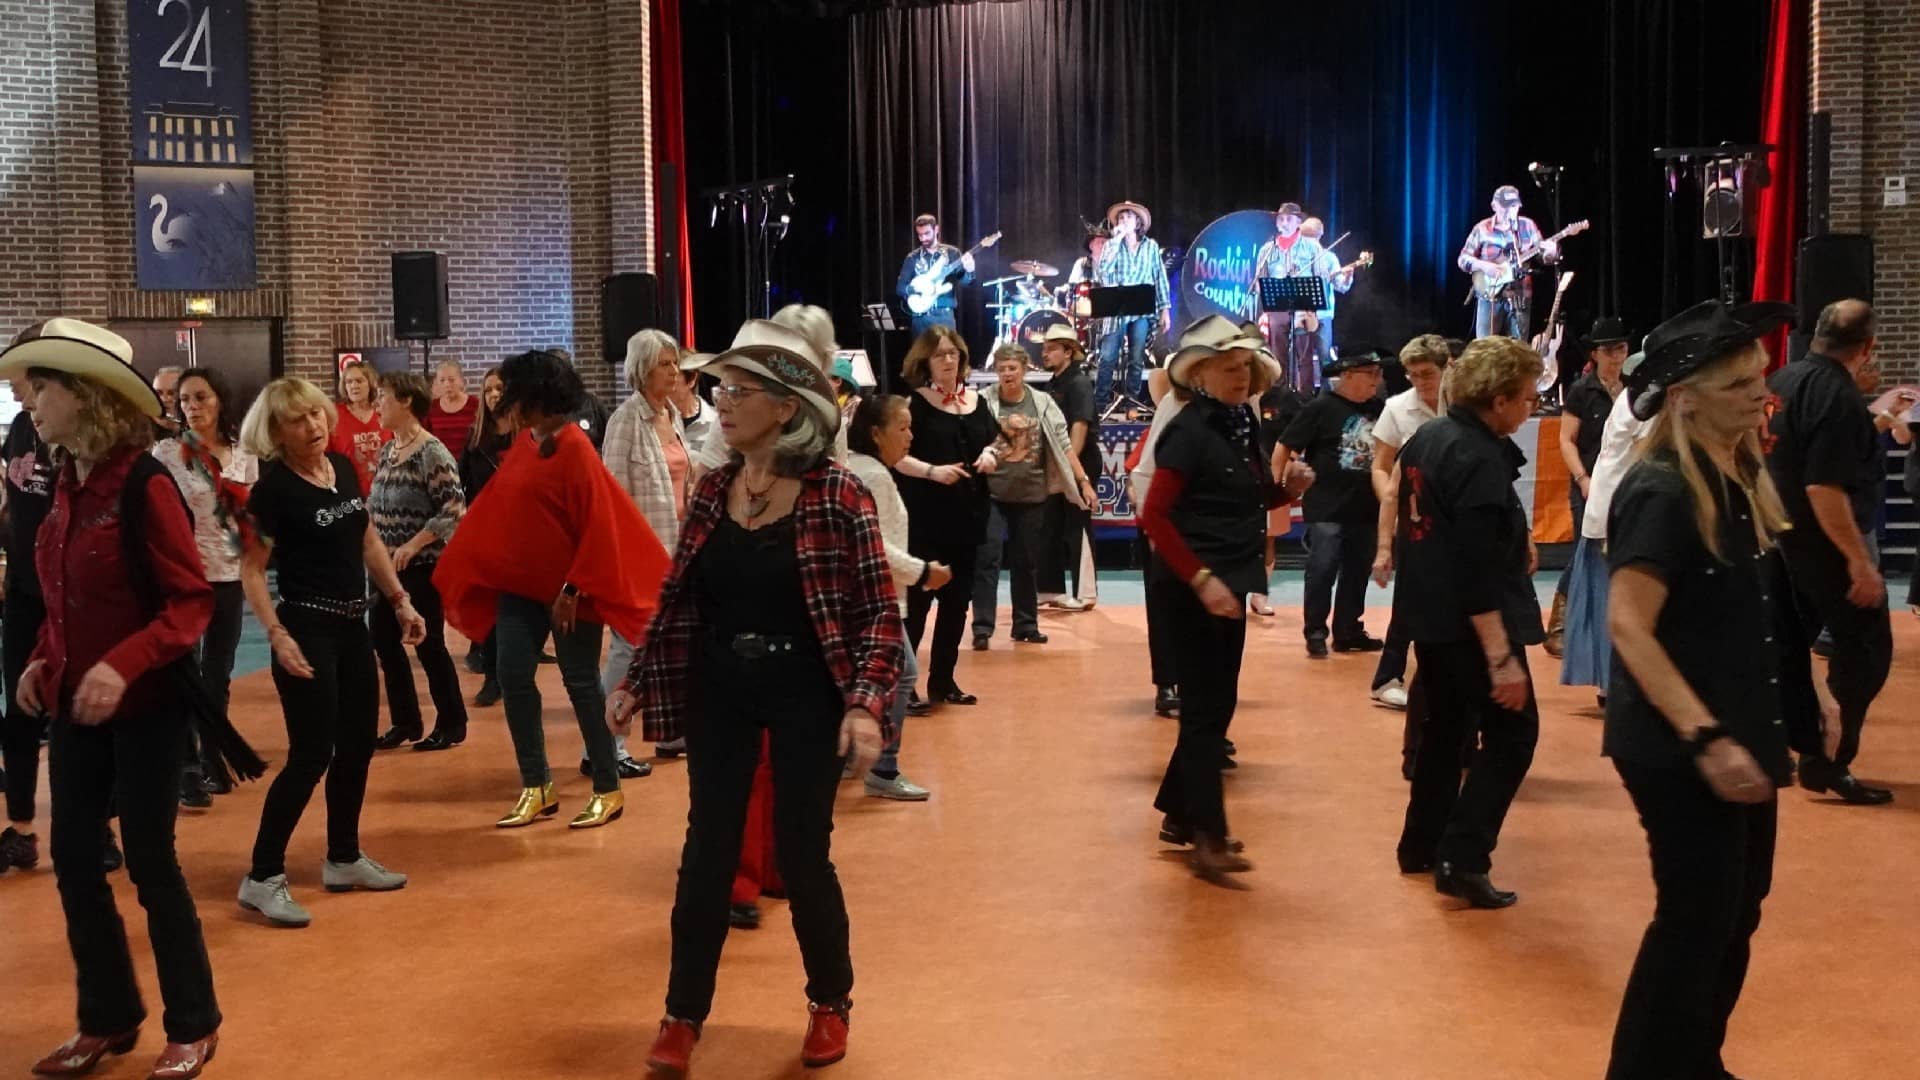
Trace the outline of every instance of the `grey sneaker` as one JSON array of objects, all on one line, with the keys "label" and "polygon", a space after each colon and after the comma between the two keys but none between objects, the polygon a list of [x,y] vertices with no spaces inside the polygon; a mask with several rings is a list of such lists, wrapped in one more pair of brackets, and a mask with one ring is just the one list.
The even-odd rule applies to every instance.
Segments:
[{"label": "grey sneaker", "polygon": [[1371,697],[1379,705],[1386,708],[1403,711],[1407,708],[1408,696],[1402,680],[1394,679],[1372,690]]},{"label": "grey sneaker", "polygon": [[345,892],[357,889],[372,891],[393,891],[404,887],[409,882],[406,875],[391,871],[363,853],[354,863],[338,864],[323,859],[323,885],[329,892]]},{"label": "grey sneaker", "polygon": [[886,779],[870,771],[865,778],[865,791],[871,796],[899,801],[926,801],[930,796],[929,790],[916,785],[900,774],[891,779]]},{"label": "grey sneaker", "polygon": [[261,883],[245,876],[239,889],[238,902],[242,908],[260,913],[271,923],[283,927],[302,928],[311,923],[311,915],[291,898],[286,875],[279,874]]}]

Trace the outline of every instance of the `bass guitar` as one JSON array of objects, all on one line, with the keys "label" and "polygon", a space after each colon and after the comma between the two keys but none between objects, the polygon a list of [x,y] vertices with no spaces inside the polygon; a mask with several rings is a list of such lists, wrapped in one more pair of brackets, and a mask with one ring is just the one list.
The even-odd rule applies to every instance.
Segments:
[{"label": "bass guitar", "polygon": [[906,298],[906,306],[914,316],[924,315],[934,307],[939,297],[951,292],[955,286],[948,279],[955,264],[983,249],[992,247],[1001,239],[1002,233],[997,231],[983,239],[961,256],[951,259],[943,256],[909,282],[910,291]]},{"label": "bass guitar", "polygon": [[1558,352],[1564,339],[1565,325],[1561,318],[1562,300],[1575,278],[1575,271],[1568,271],[1561,275],[1548,316],[1541,332],[1532,338],[1530,345],[1543,359],[1544,369],[1536,384],[1537,391],[1544,395],[1559,382]]},{"label": "bass guitar", "polygon": [[1514,283],[1530,261],[1541,253],[1547,243],[1555,243],[1586,231],[1590,226],[1590,221],[1583,219],[1570,225],[1514,257],[1502,255],[1488,261],[1495,265],[1494,271],[1476,270],[1473,274],[1473,296],[1490,302],[1495,300]]}]

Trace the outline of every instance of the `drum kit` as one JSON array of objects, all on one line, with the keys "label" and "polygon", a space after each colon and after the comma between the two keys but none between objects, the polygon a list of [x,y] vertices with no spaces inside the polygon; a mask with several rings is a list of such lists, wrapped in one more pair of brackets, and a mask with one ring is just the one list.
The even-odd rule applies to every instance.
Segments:
[{"label": "drum kit", "polygon": [[1059,269],[1047,263],[1022,259],[1008,265],[1014,274],[983,283],[994,290],[994,301],[986,307],[995,314],[995,340],[1018,344],[1028,352],[1035,366],[1041,366],[1041,345],[1048,330],[1054,326],[1071,326],[1091,352],[1092,317],[1088,294],[1093,287],[1091,282],[1068,283],[1053,288],[1047,281],[1060,275]]}]

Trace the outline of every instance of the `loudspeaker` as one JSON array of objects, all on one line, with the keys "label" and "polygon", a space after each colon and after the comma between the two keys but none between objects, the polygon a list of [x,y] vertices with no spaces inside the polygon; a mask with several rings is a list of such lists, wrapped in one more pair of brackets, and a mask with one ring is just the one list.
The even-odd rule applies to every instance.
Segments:
[{"label": "loudspeaker", "polygon": [[604,360],[610,365],[624,364],[628,340],[640,330],[660,327],[658,279],[651,273],[630,272],[616,274],[603,279],[601,291]]},{"label": "loudspeaker", "polygon": [[1831,226],[1830,186],[1831,176],[1831,114],[1825,111],[1815,111],[1809,115],[1807,234],[1814,237],[1827,235]]},{"label": "loudspeaker", "polygon": [[1798,256],[1796,293],[1799,309],[1799,331],[1811,334],[1822,309],[1830,303],[1845,299],[1859,299],[1871,303],[1874,295],[1874,251],[1872,238],[1865,234],[1830,234],[1806,237],[1801,243]]},{"label": "loudspeaker", "polygon": [[391,264],[395,340],[442,340],[450,335],[449,293],[447,256],[443,253],[428,251],[407,251],[392,253]]}]

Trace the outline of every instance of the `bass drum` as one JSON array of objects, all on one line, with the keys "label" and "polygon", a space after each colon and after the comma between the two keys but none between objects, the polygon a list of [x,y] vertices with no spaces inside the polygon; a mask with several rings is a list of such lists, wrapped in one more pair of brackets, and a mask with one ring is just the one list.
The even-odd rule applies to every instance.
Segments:
[{"label": "bass drum", "polygon": [[1042,343],[1047,332],[1054,326],[1072,327],[1072,320],[1062,311],[1051,308],[1043,308],[1029,313],[1022,318],[1016,328],[1014,340],[1028,352],[1032,365],[1036,368],[1042,367]]}]

